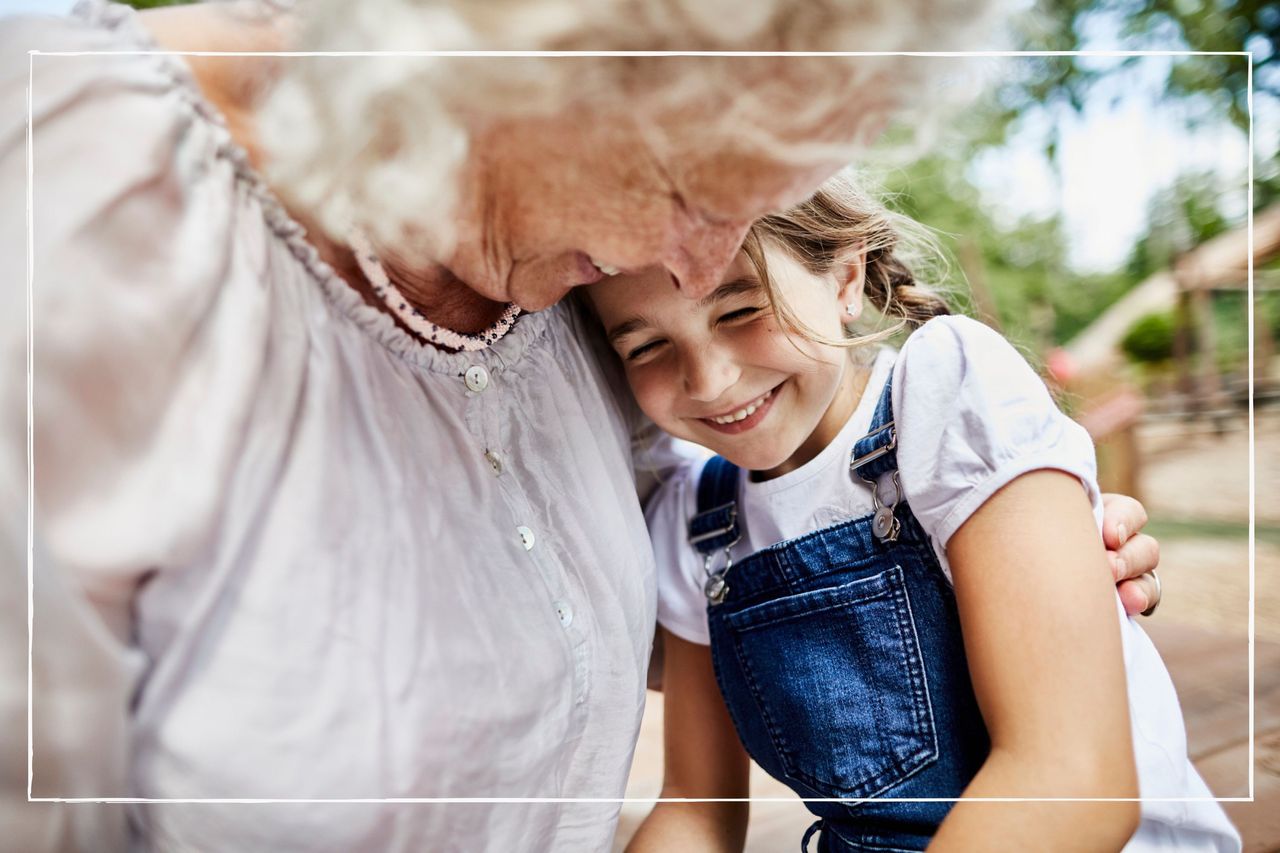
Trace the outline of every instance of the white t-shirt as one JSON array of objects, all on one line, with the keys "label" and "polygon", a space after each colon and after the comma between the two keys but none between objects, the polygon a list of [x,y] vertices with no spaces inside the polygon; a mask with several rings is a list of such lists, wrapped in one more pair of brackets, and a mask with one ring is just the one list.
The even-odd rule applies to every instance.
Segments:
[{"label": "white t-shirt", "polygon": [[[755,483],[742,471],[737,502],[743,539],[732,551],[736,561],[773,544],[870,514],[873,502],[869,486],[848,471],[850,456],[855,443],[868,432],[884,384],[892,369],[898,469],[904,495],[950,577],[945,547],[951,536],[997,490],[1026,472],[1048,468],[1063,470],[1081,479],[1100,527],[1102,513],[1093,446],[1085,430],[1058,410],[1042,381],[1006,340],[976,321],[955,315],[932,320],[910,336],[897,357],[888,348],[877,354],[862,399],[838,436],[814,460],[776,479]],[[1136,755],[1143,797],[1213,797],[1186,756],[1185,730],[1174,688],[1154,646],[1134,621],[1125,616],[1118,600]],[[702,558],[687,541],[687,523],[696,511],[697,484],[704,461],[687,465],[661,487],[646,510],[658,564],[658,621],[671,632],[691,642],[709,644]],[[1239,850],[1238,836],[1215,801],[1185,803],[1143,802],[1143,823],[1126,850],[1164,849]]]}]

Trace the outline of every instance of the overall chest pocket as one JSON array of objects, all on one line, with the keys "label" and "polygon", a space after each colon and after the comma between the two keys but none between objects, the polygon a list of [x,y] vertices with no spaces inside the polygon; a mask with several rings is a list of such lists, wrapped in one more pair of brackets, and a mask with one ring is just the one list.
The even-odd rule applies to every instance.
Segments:
[{"label": "overall chest pocket", "polygon": [[724,616],[724,624],[745,688],[750,694],[784,770],[788,775],[824,796],[857,798],[872,796],[890,788],[937,759],[938,749],[921,652],[902,568],[897,566],[838,586],[772,599]]}]

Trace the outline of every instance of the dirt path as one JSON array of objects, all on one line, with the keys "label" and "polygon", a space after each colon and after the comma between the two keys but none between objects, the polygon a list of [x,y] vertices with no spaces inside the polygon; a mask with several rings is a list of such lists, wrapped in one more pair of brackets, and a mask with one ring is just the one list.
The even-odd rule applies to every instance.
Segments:
[{"label": "dirt path", "polygon": [[[1142,496],[1162,541],[1161,574],[1166,593],[1158,621],[1191,625],[1231,635],[1248,635],[1250,570],[1248,533],[1249,439],[1243,417],[1228,424],[1228,432],[1218,435],[1203,426],[1168,424],[1148,426],[1139,435],[1144,454]],[[1254,581],[1256,637],[1280,642],[1280,411],[1261,411],[1255,419],[1255,454],[1256,522],[1261,533],[1256,542]]]}]

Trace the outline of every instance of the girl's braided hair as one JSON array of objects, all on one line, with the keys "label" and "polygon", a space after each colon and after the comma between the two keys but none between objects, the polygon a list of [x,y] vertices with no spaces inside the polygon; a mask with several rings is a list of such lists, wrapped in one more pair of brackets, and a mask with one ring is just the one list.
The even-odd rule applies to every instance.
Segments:
[{"label": "girl's braided hair", "polygon": [[[851,172],[846,170],[829,179],[813,196],[783,212],[763,217],[752,226],[744,242],[744,250],[764,286],[774,312],[789,330],[813,340],[834,345],[853,346],[882,340],[905,328],[915,328],[934,317],[952,313],[944,297],[919,282],[913,269],[938,267],[942,255],[932,235],[916,221],[891,211],[860,190]],[[766,243],[784,250],[815,275],[825,275],[839,264],[856,262],[860,253],[865,253],[864,295],[884,319],[892,321],[888,326],[832,342],[804,326],[785,303],[769,275],[764,249]]]}]

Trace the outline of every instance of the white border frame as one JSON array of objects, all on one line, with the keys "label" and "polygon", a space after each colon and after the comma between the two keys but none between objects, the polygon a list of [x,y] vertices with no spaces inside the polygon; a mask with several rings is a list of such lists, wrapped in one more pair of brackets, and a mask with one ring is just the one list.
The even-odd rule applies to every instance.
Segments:
[{"label": "white border frame", "polygon": [[[819,802],[961,802],[1255,802],[1255,659],[1256,509],[1254,395],[1254,187],[1253,65],[1249,51],[1094,50],[1072,51],[499,51],[161,51],[135,50],[109,51],[30,51],[27,96],[27,283],[26,323],[28,498],[27,529],[28,704],[27,725],[27,803],[183,803],[238,804],[293,803],[496,803]],[[32,699],[33,682],[34,442],[33,394],[34,166],[32,106],[35,56],[92,56],[96,55],[237,56],[279,57],[308,56],[364,57],[391,56],[499,58],[504,57],[656,57],[660,56],[801,57],[903,56],[918,57],[1043,57],[1236,56],[1248,58],[1246,98],[1248,105],[1247,269],[1249,489],[1248,536],[1249,582],[1248,615],[1248,789],[1248,797],[1178,798],[863,798],[859,799],[774,797],[722,798],[674,798],[650,797],[585,798],[551,797],[335,798],[268,799],[264,798],[148,798],[114,797],[65,798],[32,796],[34,769]]]}]

